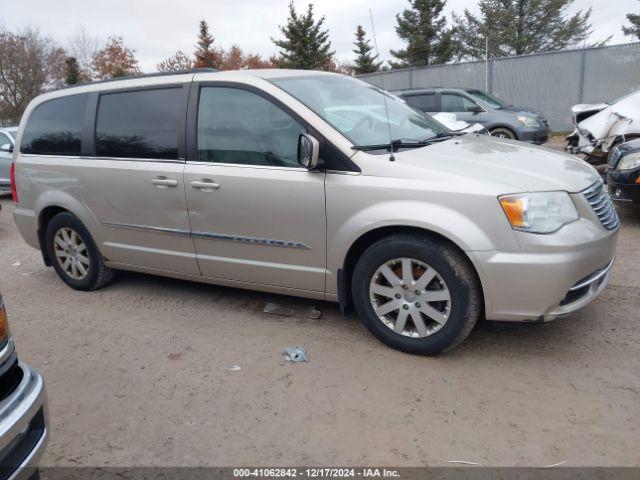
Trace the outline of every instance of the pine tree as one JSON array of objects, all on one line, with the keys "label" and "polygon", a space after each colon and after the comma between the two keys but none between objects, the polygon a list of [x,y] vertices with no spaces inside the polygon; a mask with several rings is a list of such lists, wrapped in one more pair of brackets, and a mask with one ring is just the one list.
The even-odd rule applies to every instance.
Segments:
[{"label": "pine tree", "polygon": [[630,27],[624,26],[622,27],[623,33],[627,36],[636,36],[640,41],[640,14],[635,14],[629,13],[626,17],[628,21],[632,24]]},{"label": "pine tree", "polygon": [[445,63],[450,60],[453,54],[452,31],[447,29],[446,18],[441,13],[447,0],[409,0],[411,8],[405,10],[400,14],[396,15],[397,25],[395,30],[399,37],[407,43],[406,48],[398,51],[391,50],[391,54],[399,60],[399,62],[391,62],[392,68],[400,68],[424,66]]},{"label": "pine tree", "polygon": [[289,17],[286,25],[278,27],[285,38],[281,40],[271,39],[274,44],[280,48],[280,55],[277,59],[277,65],[282,68],[311,69],[326,69],[331,63],[335,52],[331,50],[331,44],[328,38],[328,30],[323,30],[324,16],[317,21],[314,18],[313,5],[309,4],[306,14],[298,15],[292,1],[289,5]]},{"label": "pine tree", "polygon": [[567,18],[567,10],[574,0],[479,0],[480,15],[477,17],[465,9],[461,16],[454,14],[454,42],[456,49],[456,57],[460,59],[484,59],[487,41],[489,57],[495,57],[532,54],[561,49],[582,43],[591,34],[590,9],[585,12],[580,11]]},{"label": "pine tree", "polygon": [[214,37],[210,34],[208,25],[205,20],[201,20],[199,29],[199,33],[197,47],[194,53],[195,60],[194,65],[197,68],[219,68],[221,61],[221,56],[219,51],[213,47]]},{"label": "pine tree", "polygon": [[379,69],[382,63],[377,61],[379,55],[372,55],[373,46],[371,46],[370,42],[366,37],[366,33],[361,25],[358,25],[355,32],[356,40],[354,44],[356,48],[352,51],[356,54],[356,59],[354,65],[354,72],[357,74],[363,74],[375,72]]},{"label": "pine tree", "polygon": [[80,83],[81,79],[81,74],[79,65],[77,59],[74,57],[67,57],[65,60],[65,85],[74,85]]}]

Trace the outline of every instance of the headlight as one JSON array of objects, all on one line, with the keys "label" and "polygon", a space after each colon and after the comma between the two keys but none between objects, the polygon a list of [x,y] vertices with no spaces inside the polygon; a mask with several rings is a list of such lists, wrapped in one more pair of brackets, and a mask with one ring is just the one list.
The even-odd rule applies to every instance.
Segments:
[{"label": "headlight", "polygon": [[537,118],[528,116],[517,116],[517,120],[524,126],[531,127],[536,127],[540,126],[539,120]]},{"label": "headlight", "polygon": [[579,219],[579,215],[569,194],[563,191],[546,192],[505,195],[498,197],[500,203],[513,229],[533,233],[545,234],[555,232],[564,225]]},{"label": "headlight", "polygon": [[624,157],[620,160],[616,169],[619,170],[631,170],[640,167],[640,153],[635,153]]}]

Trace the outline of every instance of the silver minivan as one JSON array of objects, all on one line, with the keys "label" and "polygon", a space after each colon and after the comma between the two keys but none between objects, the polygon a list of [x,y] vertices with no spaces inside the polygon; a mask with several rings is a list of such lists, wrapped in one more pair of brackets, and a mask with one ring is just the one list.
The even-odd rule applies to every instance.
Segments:
[{"label": "silver minivan", "polygon": [[481,316],[491,320],[548,321],[587,305],[606,287],[613,261],[619,221],[596,170],[576,157],[515,141],[471,134],[458,135],[394,96],[354,78],[323,72],[278,70],[224,72],[188,72],[90,84],[45,94],[31,102],[22,118],[14,153],[15,221],[26,242],[42,251],[44,259],[71,288],[91,291],[109,283],[117,270],[130,270],[222,285],[338,302],[345,313],[353,307],[368,329],[388,346],[415,354],[437,354],[463,341]]}]

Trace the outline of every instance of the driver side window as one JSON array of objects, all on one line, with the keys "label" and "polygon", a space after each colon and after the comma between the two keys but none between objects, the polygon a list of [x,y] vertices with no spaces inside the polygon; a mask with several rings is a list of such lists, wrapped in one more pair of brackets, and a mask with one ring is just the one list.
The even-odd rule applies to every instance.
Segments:
[{"label": "driver side window", "polygon": [[441,112],[467,112],[470,108],[475,106],[475,103],[466,98],[462,96],[457,94],[447,93],[441,93]]},{"label": "driver side window", "polygon": [[200,92],[197,127],[198,160],[219,163],[275,166],[298,167],[297,158],[297,147],[299,134],[307,132],[303,126],[280,108],[258,94],[243,89],[224,87],[203,87]]}]

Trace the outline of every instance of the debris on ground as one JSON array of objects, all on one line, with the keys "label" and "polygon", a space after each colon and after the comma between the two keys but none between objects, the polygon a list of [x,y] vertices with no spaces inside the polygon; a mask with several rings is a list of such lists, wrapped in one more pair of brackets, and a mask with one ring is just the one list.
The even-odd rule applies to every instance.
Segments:
[{"label": "debris on ground", "polygon": [[446,463],[450,463],[459,464],[476,466],[480,466],[481,464],[479,463],[467,461],[455,460],[451,460],[449,461],[444,462]]},{"label": "debris on ground", "polygon": [[296,346],[294,347],[288,347],[284,349],[282,353],[285,357],[287,361],[294,362],[307,362],[308,360],[306,350],[302,347]]},{"label": "debris on ground", "polygon": [[17,261],[13,263],[12,266],[15,267],[20,267],[22,265],[20,261]]},{"label": "debris on ground", "polygon": [[550,468],[560,466],[567,463],[566,461],[562,461],[557,463],[545,466],[544,468]]},{"label": "debris on ground", "polygon": [[268,303],[264,309],[264,313],[291,316],[298,316],[313,319],[319,319],[322,313],[313,306],[309,307],[284,305],[273,303]]},{"label": "debris on ground", "polygon": [[241,371],[242,369],[243,368],[239,365],[232,365],[234,366],[227,367],[224,369],[228,372],[232,372]]}]

